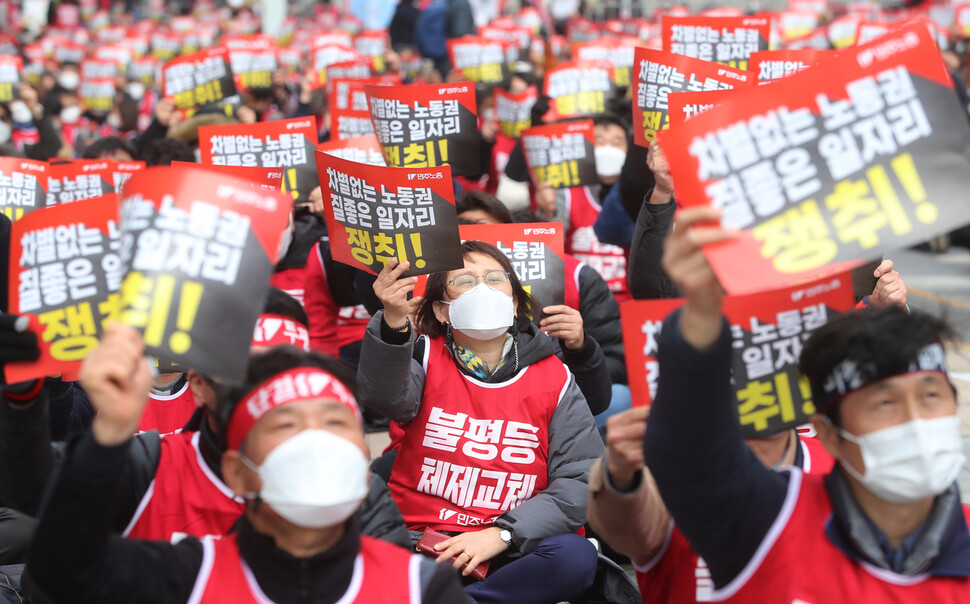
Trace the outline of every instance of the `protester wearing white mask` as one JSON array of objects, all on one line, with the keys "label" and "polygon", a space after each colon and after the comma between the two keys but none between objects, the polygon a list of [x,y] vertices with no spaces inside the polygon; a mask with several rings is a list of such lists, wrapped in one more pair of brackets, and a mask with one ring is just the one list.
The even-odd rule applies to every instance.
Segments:
[{"label": "protester wearing white mask", "polygon": [[385,309],[373,317],[364,338],[358,372],[360,399],[365,406],[403,425],[403,434],[388,484],[415,542],[427,528],[450,535],[435,546],[439,562],[449,562],[468,576],[481,565],[490,564],[485,580],[469,583],[465,591],[475,602],[555,602],[579,598],[591,585],[596,566],[596,552],[585,539],[574,534],[584,522],[586,477],[589,465],[602,448],[589,408],[570,373],[554,354],[552,341],[529,321],[540,310],[521,285],[507,257],[494,246],[476,241],[462,243],[464,267],[429,276],[424,298],[407,300],[417,279],[401,276],[410,264],[390,262],[374,282],[374,290]]},{"label": "protester wearing white mask", "polygon": [[962,505],[955,479],[964,464],[955,390],[947,379],[942,342],[949,338],[948,328],[935,318],[899,306],[871,307],[835,317],[814,333],[801,350],[799,369],[808,379],[817,413],[812,421],[822,445],[837,463],[828,475],[805,473],[793,467],[772,471],[752,456],[739,436],[737,398],[731,383],[731,333],[721,313],[723,290],[703,254],[702,246],[732,239],[737,232],[703,225],[717,223],[719,211],[705,207],[681,211],[665,246],[664,268],[686,297],[685,307],[667,319],[659,340],[660,380],[644,442],[644,455],[664,501],[682,533],[706,562],[710,583],[707,593],[712,601],[753,602],[965,602],[970,600],[970,508]]},{"label": "protester wearing white mask", "polygon": [[622,122],[615,116],[605,114],[594,119],[594,133],[595,141],[594,154],[598,183],[591,186],[555,189],[548,185],[540,185],[536,190],[535,197],[537,209],[536,216],[540,221],[562,222],[566,233],[565,251],[599,272],[619,301],[629,299],[627,280],[627,252],[621,246],[604,243],[597,237],[594,227],[606,197],[617,184],[626,157],[628,146],[627,130]]},{"label": "protester wearing white mask", "polygon": [[453,571],[391,544],[361,535],[352,515],[367,493],[368,465],[360,412],[351,390],[352,380],[335,361],[285,345],[262,354],[250,368],[244,385],[220,391],[219,413],[227,418],[222,470],[227,487],[247,502],[246,511],[228,537],[185,538],[174,544],[123,539],[109,533],[112,495],[120,485],[132,433],[144,406],[151,378],[140,335],[131,328],[114,325],[107,330],[100,347],[88,357],[81,370],[82,382],[99,411],[90,432],[71,447],[39,523],[24,582],[56,601],[141,602],[286,602],[300,600],[315,602],[458,602],[463,597]]}]

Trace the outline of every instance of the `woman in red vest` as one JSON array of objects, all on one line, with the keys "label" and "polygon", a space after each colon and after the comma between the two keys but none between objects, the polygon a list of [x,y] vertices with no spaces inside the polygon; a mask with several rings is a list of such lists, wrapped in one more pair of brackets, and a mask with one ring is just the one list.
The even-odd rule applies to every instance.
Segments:
[{"label": "woman in red vest", "polygon": [[586,511],[585,491],[589,466],[603,448],[588,407],[569,370],[555,357],[551,339],[530,323],[539,308],[522,287],[506,255],[490,244],[473,241],[462,243],[464,268],[430,275],[424,299],[407,300],[417,279],[400,277],[409,265],[388,263],[373,286],[385,309],[374,316],[365,334],[358,373],[361,403],[403,425],[405,434],[388,483],[415,541],[428,528],[451,535],[435,546],[439,562],[449,560],[468,577],[479,565],[489,564],[486,579],[468,584],[465,592],[476,602],[557,602],[578,597],[593,583],[597,554],[589,542],[575,533],[584,523]]}]

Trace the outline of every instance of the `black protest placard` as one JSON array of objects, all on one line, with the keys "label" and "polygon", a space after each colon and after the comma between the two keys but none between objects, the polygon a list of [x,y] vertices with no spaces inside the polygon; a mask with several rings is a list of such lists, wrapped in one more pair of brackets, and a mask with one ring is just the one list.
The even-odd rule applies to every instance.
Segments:
[{"label": "black protest placard", "polygon": [[368,85],[366,89],[374,131],[381,145],[385,160],[389,166],[410,168],[450,166],[452,175],[478,175],[481,171],[479,156],[479,137],[477,127],[477,109],[474,85],[470,81],[450,84],[414,84],[398,87]]},{"label": "black protest placard", "polygon": [[227,99],[237,94],[228,51],[225,47],[215,47],[175,58],[166,63],[162,70],[163,86],[163,97],[172,99],[178,110],[191,110]]},{"label": "black protest placard", "polygon": [[47,169],[47,205],[69,203],[98,197],[107,193],[114,192],[114,179],[113,162],[109,160],[76,160],[68,163],[52,163]]},{"label": "black protest placard", "polygon": [[534,183],[538,185],[547,184],[557,189],[591,185],[598,181],[594,154],[595,142],[592,119],[531,127],[521,134],[524,155]]},{"label": "black protest placard", "polygon": [[122,257],[127,272],[121,285],[121,321],[140,329],[149,354],[230,379],[243,378],[253,330],[260,313],[292,205],[290,198],[279,192],[253,187],[250,181],[220,174],[201,168],[150,168],[133,175],[126,184],[120,212],[123,236]]},{"label": "black protest placard", "polygon": [[390,259],[412,263],[405,275],[418,275],[450,270],[463,266],[451,174],[447,166],[435,168],[399,168],[360,164],[318,150],[317,162],[333,259],[377,274]]}]

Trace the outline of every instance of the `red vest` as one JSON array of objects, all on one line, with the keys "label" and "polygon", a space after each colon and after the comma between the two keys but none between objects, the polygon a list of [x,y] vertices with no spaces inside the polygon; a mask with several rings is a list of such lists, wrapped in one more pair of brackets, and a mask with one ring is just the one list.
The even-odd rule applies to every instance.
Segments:
[{"label": "red vest", "polygon": [[627,252],[619,246],[600,243],[592,228],[600,212],[601,208],[588,187],[575,187],[566,190],[567,196],[567,208],[570,224],[565,243],[565,253],[573,255],[579,260],[589,265],[601,275],[619,302],[630,298],[627,281]]},{"label": "red vest", "polygon": [[[671,522],[670,529],[666,541],[654,558],[645,565],[636,567],[637,579],[644,602],[675,602],[684,604],[713,601],[712,596],[714,585],[705,562],[694,550],[679,529]],[[825,475],[831,471],[834,461],[817,438],[799,437],[803,460],[802,470],[806,473]]]},{"label": "red vest", "polygon": [[337,316],[339,310],[330,293],[322,260],[320,254],[319,245],[314,245],[309,254],[304,274],[305,278],[304,307],[307,314],[311,349],[335,357],[339,355]]},{"label": "red vest", "polygon": [[123,535],[130,538],[150,540],[169,540],[178,533],[201,537],[208,535],[225,535],[242,514],[245,506],[243,500],[235,498],[232,492],[208,467],[199,449],[199,432],[171,434],[161,439],[161,452],[156,474]]},{"label": "red vest", "polygon": [[304,298],[307,285],[307,266],[290,268],[275,272],[271,275],[270,284],[273,287],[277,287],[298,301],[301,305],[305,304]]},{"label": "red vest", "polygon": [[197,408],[196,402],[187,380],[182,388],[174,394],[166,396],[149,393],[149,401],[140,420],[137,431],[142,432],[156,430],[163,435],[180,432]]},{"label": "red vest", "polygon": [[[340,604],[360,603],[365,604],[421,604],[420,570],[421,556],[394,545],[362,535],[360,552],[356,557],[353,574],[346,593],[339,600]],[[273,603],[259,587],[248,564],[241,557],[237,543],[237,538],[235,534],[220,539],[203,539],[203,560],[188,604],[222,604]]]},{"label": "red vest", "polygon": [[461,373],[442,338],[426,338],[423,364],[426,375],[423,395],[418,415],[404,426],[404,435],[388,486],[410,530],[426,529],[465,531],[474,527],[490,525],[498,516],[545,489],[548,484],[548,425],[569,383],[569,371],[554,355],[521,370],[514,378],[502,383],[485,383]]}]

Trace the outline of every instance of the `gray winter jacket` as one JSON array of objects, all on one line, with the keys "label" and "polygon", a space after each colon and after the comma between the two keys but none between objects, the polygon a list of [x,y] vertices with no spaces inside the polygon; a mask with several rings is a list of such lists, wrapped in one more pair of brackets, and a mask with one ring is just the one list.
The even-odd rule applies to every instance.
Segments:
[{"label": "gray winter jacket", "polygon": [[[585,523],[587,507],[587,482],[589,469],[603,449],[603,442],[597,431],[588,405],[571,375],[567,389],[550,422],[548,430],[548,488],[497,518],[494,525],[512,532],[513,543],[518,552],[529,553],[542,540],[551,536],[575,532]],[[384,312],[379,312],[371,319],[363,340],[358,376],[358,402],[394,421],[406,424],[417,415],[423,396],[425,373],[419,360],[429,339],[422,337],[416,341],[412,331],[407,343],[396,345],[385,342],[380,335]],[[553,355],[553,341],[530,324],[528,332],[518,332],[519,360],[517,369],[511,364],[503,365],[485,381],[493,383],[505,381],[515,376],[521,369]]]}]

